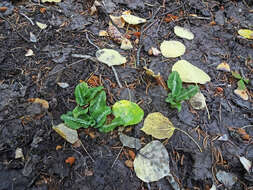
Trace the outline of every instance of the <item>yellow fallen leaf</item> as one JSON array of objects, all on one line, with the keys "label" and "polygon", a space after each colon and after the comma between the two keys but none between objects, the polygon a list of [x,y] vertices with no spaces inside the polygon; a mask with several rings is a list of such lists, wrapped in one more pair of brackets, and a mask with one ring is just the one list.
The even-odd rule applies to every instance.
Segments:
[{"label": "yellow fallen leaf", "polygon": [[230,68],[229,64],[225,63],[227,62],[223,62],[217,66],[216,69],[219,70],[223,71],[230,72]]},{"label": "yellow fallen leaf", "polygon": [[27,57],[35,55],[34,54],[33,50],[32,49],[28,49],[27,53],[24,55]]},{"label": "yellow fallen leaf", "polygon": [[159,139],[169,138],[173,135],[175,128],[168,118],[167,118],[162,114],[159,112],[156,112],[149,114],[144,121],[144,125],[143,128],[140,129],[146,133],[146,134],[151,135],[156,138]]},{"label": "yellow fallen leaf", "polygon": [[253,39],[253,30],[245,29],[240,29],[239,31],[238,29],[238,34],[245,38],[249,39]]},{"label": "yellow fallen leaf", "polygon": [[36,22],[37,26],[42,30],[47,28],[47,25],[39,22]]},{"label": "yellow fallen leaf", "polygon": [[108,32],[105,30],[100,30],[99,33],[100,38],[101,37],[105,37],[109,36]]},{"label": "yellow fallen leaf", "polygon": [[51,3],[52,2],[58,3],[62,1],[60,0],[41,0],[42,3],[49,2]]},{"label": "yellow fallen leaf", "polygon": [[205,84],[206,82],[210,82],[211,78],[202,70],[188,62],[189,61],[183,60],[179,60],[173,65],[172,70],[173,71],[177,71],[179,74],[182,81],[188,83],[194,83]]},{"label": "yellow fallen leaf", "polygon": [[135,25],[143,23],[147,22],[145,21],[147,20],[133,15],[123,15],[121,16],[125,21],[126,22],[129,24]]},{"label": "yellow fallen leaf", "polygon": [[244,100],[248,100],[248,96],[246,88],[245,90],[236,89],[235,91],[234,89],[234,93],[240,97]]},{"label": "yellow fallen leaf", "polygon": [[60,124],[52,127],[60,136],[70,143],[73,144],[79,140],[78,137],[77,131],[72,129],[68,127],[63,123]]},{"label": "yellow fallen leaf", "polygon": [[116,51],[112,49],[101,49],[96,52],[96,56],[99,61],[108,65],[109,66],[118,65],[122,65],[120,64],[126,63],[126,58],[122,56]]},{"label": "yellow fallen leaf", "polygon": [[179,26],[175,26],[174,29],[174,33],[178,36],[182,38],[189,39],[187,40],[192,40],[194,38],[194,34],[189,30],[185,28]]},{"label": "yellow fallen leaf", "polygon": [[126,38],[123,38],[121,42],[121,47],[120,48],[124,50],[128,50],[133,48],[132,43],[131,45],[131,41]]},{"label": "yellow fallen leaf", "polygon": [[163,41],[161,44],[160,49],[163,56],[167,58],[175,58],[180,56],[184,54],[186,49],[184,45],[183,43],[182,45],[182,43],[178,41],[171,40],[169,41]]}]

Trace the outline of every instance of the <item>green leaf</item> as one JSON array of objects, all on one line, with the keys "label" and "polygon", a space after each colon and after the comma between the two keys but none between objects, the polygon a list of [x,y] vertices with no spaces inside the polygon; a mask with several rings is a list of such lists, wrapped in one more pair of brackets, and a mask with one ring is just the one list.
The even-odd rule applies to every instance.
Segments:
[{"label": "green leaf", "polygon": [[110,124],[104,125],[98,129],[100,130],[98,131],[105,133],[112,131],[117,127],[123,125],[124,125],[124,120],[123,120],[119,117],[115,117],[117,118],[114,118]]},{"label": "green leaf", "polygon": [[76,86],[74,94],[75,94],[76,101],[78,105],[83,106],[87,104],[87,100],[86,102],[85,97],[86,93],[88,93],[88,85],[84,82],[81,83]]},{"label": "green leaf", "polygon": [[242,79],[241,75],[236,71],[233,71],[231,72],[233,77],[237,79]]},{"label": "green leaf", "polygon": [[166,102],[170,103],[170,107],[173,108],[177,108],[180,113],[181,109],[181,102],[175,102],[175,99],[173,98],[168,98],[167,97]]},{"label": "green leaf", "polygon": [[168,87],[171,91],[173,97],[178,96],[180,94],[182,87],[182,81],[177,71],[173,71],[169,76],[167,82]]},{"label": "green leaf", "polygon": [[93,99],[94,99],[98,92],[101,92],[99,91],[103,90],[103,86],[97,86],[99,87],[89,88],[87,93],[85,95],[86,102],[88,102],[88,103]]},{"label": "green leaf", "polygon": [[61,118],[67,126],[73,129],[78,129],[82,127],[83,128],[87,128],[91,126],[94,126],[96,123],[94,119],[87,115],[83,115],[79,118],[75,118],[72,114],[72,116],[66,114],[62,114],[64,115],[61,115]]},{"label": "green leaf", "polygon": [[241,90],[245,90],[246,88],[245,84],[243,79],[242,79],[237,82],[238,88],[236,89]]},{"label": "green leaf", "polygon": [[111,109],[110,107],[106,105],[106,96],[105,91],[100,91],[97,96],[90,102],[89,112],[92,117],[96,120],[96,124],[95,128],[99,128],[99,127],[103,126],[107,118],[107,115],[111,114]]},{"label": "green leaf", "polygon": [[73,116],[76,118],[77,118],[81,115],[87,114],[88,112],[88,108],[84,109],[82,107],[78,106],[76,106],[72,112]]},{"label": "green leaf", "polygon": [[243,81],[247,84],[248,84],[250,80],[246,78],[243,78]]},{"label": "green leaf", "polygon": [[183,88],[179,96],[176,97],[176,102],[180,102],[184,100],[188,100],[189,99],[193,96],[199,91],[199,87],[194,85],[189,85],[187,89],[185,89]]},{"label": "green leaf", "polygon": [[112,108],[113,115],[116,117],[120,117],[124,122],[124,126],[126,126],[133,125],[138,123],[143,119],[144,113],[144,112],[137,104],[127,100],[122,100],[115,103]]}]

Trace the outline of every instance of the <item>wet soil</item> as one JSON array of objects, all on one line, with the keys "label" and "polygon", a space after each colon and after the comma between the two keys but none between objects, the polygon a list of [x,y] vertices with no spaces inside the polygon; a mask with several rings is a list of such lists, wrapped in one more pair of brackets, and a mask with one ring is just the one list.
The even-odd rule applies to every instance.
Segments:
[{"label": "wet soil", "polygon": [[[73,91],[76,85],[82,80],[94,85],[90,78],[98,78],[98,82],[105,87],[109,106],[121,99],[127,99],[139,104],[145,113],[160,112],[170,119],[174,125],[186,131],[200,144],[204,151],[201,154],[195,144],[184,134],[177,132],[168,140],[163,142],[169,153],[171,172],[181,189],[210,189],[213,183],[220,189],[231,189],[236,190],[253,189],[253,176],[252,168],[248,173],[240,162],[239,157],[243,156],[253,162],[252,126],[253,122],[253,104],[252,100],[253,80],[253,41],[240,37],[237,32],[241,28],[253,29],[253,4],[251,0],[235,1],[203,1],[197,0],[175,1],[106,0],[94,15],[90,15],[88,8],[92,1],[68,0],[55,4],[41,4],[36,1],[11,1],[5,0],[0,2],[0,7],[7,7],[7,11],[0,8],[0,190],[19,190],[23,189],[42,190],[64,189],[97,190],[142,190],[146,189],[163,190],[173,189],[167,177],[147,185],[136,177],[134,170],[124,162],[132,159],[128,152],[136,150],[125,147],[117,160],[117,156],[122,146],[116,130],[107,134],[100,133],[95,129],[78,129],[79,138],[94,160],[93,162],[81,146],[74,146],[68,143],[53,130],[51,126],[61,123],[60,116],[75,107]],[[147,51],[152,47],[159,48],[161,41],[175,38],[184,43],[188,51],[180,59],[185,59],[206,72],[211,78],[211,82],[200,86],[201,92],[205,95],[210,118],[205,110],[201,111],[192,109],[189,102],[184,102],[180,113],[175,109],[171,109],[165,101],[168,92],[151,77],[146,74],[142,67],[146,66],[162,76],[166,80],[174,63],[179,59],[166,59],[161,56],[150,56]],[[137,35],[129,35],[132,41],[139,40],[132,50],[124,51],[109,37],[99,37],[99,31],[108,29],[109,14],[118,15],[129,9],[136,15],[149,20],[143,27],[129,27],[130,31],[141,32],[141,37]],[[129,60],[124,66],[115,66],[124,88],[120,88],[110,67],[92,60],[83,58],[79,55],[95,56],[96,48],[94,44],[102,48],[112,48],[117,50]],[[215,68],[222,62],[228,63],[232,71],[237,71],[251,82],[247,85],[249,100],[243,100],[232,92],[237,88],[237,80],[228,72],[220,71]],[[143,146],[153,139],[140,131],[143,122],[135,126],[127,127],[123,133],[141,139]],[[195,37],[192,41],[178,38],[172,30],[177,25],[188,28],[194,33]],[[238,180],[230,187],[219,181],[216,174],[219,170],[234,174]],[[30,102],[31,98],[38,98],[48,101],[50,107],[46,109],[40,104]],[[47,29],[41,30],[35,22],[47,23]],[[76,157],[73,166],[64,161],[69,157]],[[237,131],[242,127],[249,136],[245,137]],[[34,52],[34,56],[24,56],[30,48]],[[70,87],[60,88],[59,82],[67,83]],[[23,157],[15,158],[19,149],[23,152]],[[168,14],[180,17],[175,20],[170,20]],[[122,32],[127,32],[125,27]],[[73,56],[78,53],[79,57]]]}]

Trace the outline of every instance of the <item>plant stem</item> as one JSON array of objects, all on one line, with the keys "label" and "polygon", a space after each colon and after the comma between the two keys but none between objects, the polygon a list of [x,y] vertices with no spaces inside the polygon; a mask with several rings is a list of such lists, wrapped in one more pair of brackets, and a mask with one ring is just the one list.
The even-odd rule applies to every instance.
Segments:
[{"label": "plant stem", "polygon": [[196,142],[194,138],[189,135],[188,133],[183,130],[179,128],[174,128],[177,130],[184,133],[186,135],[197,145],[201,153],[202,151],[202,150],[198,143]]}]

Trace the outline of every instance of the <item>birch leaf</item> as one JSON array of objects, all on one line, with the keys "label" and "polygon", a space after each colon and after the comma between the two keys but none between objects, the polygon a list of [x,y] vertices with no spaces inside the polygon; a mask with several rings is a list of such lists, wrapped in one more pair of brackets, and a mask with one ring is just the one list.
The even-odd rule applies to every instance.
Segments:
[{"label": "birch leaf", "polygon": [[99,61],[108,65],[108,66],[119,65],[126,63],[126,58],[122,56],[116,51],[112,49],[101,49],[96,52],[96,56]]},{"label": "birch leaf", "polygon": [[200,92],[197,93],[197,94],[192,97],[189,101],[191,105],[194,109],[199,110],[204,109],[206,107],[206,103],[204,95]]},{"label": "birch leaf", "polygon": [[121,47],[120,48],[124,50],[128,50],[133,48],[132,43],[131,45],[131,41],[126,38],[123,38],[121,42]]},{"label": "birch leaf", "polygon": [[69,128],[70,127],[65,126],[65,124],[63,123],[60,124],[56,126],[53,126],[53,129],[62,137],[67,141],[72,144],[73,144],[77,141],[79,140],[78,137],[77,131]]},{"label": "birch leaf", "polygon": [[248,29],[240,29],[238,32],[239,35],[245,38],[249,39],[253,39],[253,31]]},{"label": "birch leaf", "polygon": [[121,16],[124,20],[124,21],[128,23],[129,24],[135,25],[143,23],[147,22],[145,21],[147,20],[133,15],[123,15]]},{"label": "birch leaf", "polygon": [[175,128],[168,118],[167,118],[162,114],[159,112],[155,112],[150,114],[149,114],[144,121],[144,125],[142,129],[141,130],[143,131],[147,134],[152,136],[158,139],[170,138],[173,135]]},{"label": "birch leaf", "polygon": [[139,155],[138,153],[134,161],[134,169],[138,178],[147,183],[157,181],[166,176],[171,175],[170,173],[169,162],[170,158],[169,158],[167,150],[161,142],[157,140],[155,140],[146,145],[145,147],[141,149]]},{"label": "birch leaf", "polygon": [[230,72],[230,67],[228,63],[224,62],[223,62],[217,66],[216,69],[219,70],[223,71]]},{"label": "birch leaf", "polygon": [[37,26],[42,30],[47,28],[47,25],[39,22],[36,22]]},{"label": "birch leaf", "polygon": [[192,40],[194,38],[194,34],[189,30],[185,28],[179,26],[175,26],[174,29],[174,33],[178,36],[182,38],[189,39],[187,40]]},{"label": "birch leaf", "polygon": [[181,56],[185,53],[186,47],[182,43],[178,41],[171,40],[169,41],[163,41],[161,44],[160,49],[163,56],[167,58],[175,58]]},{"label": "birch leaf", "polygon": [[210,82],[211,79],[210,79],[209,75],[208,75],[202,70],[188,62],[189,61],[183,60],[179,60],[173,65],[172,70],[172,71],[176,71],[179,73],[180,77],[181,78],[183,82],[190,83],[197,83],[204,84],[208,82]]}]

